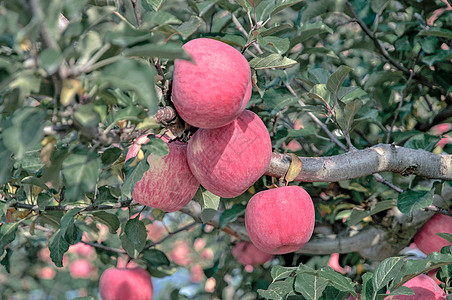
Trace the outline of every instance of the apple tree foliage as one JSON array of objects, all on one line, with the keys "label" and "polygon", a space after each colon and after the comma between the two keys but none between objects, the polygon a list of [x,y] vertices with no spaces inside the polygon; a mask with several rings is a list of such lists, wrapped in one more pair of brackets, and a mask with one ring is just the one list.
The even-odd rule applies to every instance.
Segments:
[{"label": "apple tree foliage", "polygon": [[[231,256],[231,246],[242,238],[243,216],[246,203],[253,194],[280,181],[266,175],[241,196],[224,200],[200,188],[191,204],[193,208],[170,214],[137,204],[131,200],[132,188],[147,169],[146,159],[123,162],[127,151],[135,138],[145,133],[160,133],[166,128],[185,138],[187,134],[179,120],[171,118],[162,122],[154,116],[170,103],[170,83],[175,58],[190,59],[181,46],[190,39],[207,36],[230,44],[243,52],[252,69],[254,89],[248,108],[256,112],[268,127],[275,152],[291,152],[303,157],[327,157],[385,144],[432,152],[450,161],[451,145],[438,143],[442,136],[433,130],[434,126],[452,121],[452,9],[450,1],[430,0],[347,0],[343,1],[325,0],[205,0],[76,0],[21,0],[0,2],[0,262],[1,298],[27,299],[32,294],[79,296],[75,291],[83,291],[88,299],[98,299],[97,285],[100,274],[123,258],[147,269],[154,278],[164,278],[173,274],[183,264],[187,270],[196,263],[202,266],[204,275],[192,294],[183,292],[180,286],[166,289],[166,297],[240,297],[278,299],[344,299],[359,292],[363,299],[381,299],[388,289],[394,294],[410,294],[411,290],[400,286],[413,276],[440,267],[437,277],[450,294],[452,272],[450,246],[417,261],[396,253],[377,252],[366,256],[358,246],[341,254],[340,263],[351,267],[344,276],[327,266],[330,249],[313,254],[300,252],[277,256],[271,262],[247,271]],[[313,238],[335,235],[336,239],[351,232],[363,232],[371,226],[377,226],[397,241],[399,250],[408,245],[417,228],[401,232],[394,228],[394,219],[401,216],[408,220],[415,214],[430,214],[441,205],[445,214],[452,205],[446,191],[451,183],[439,176],[428,179],[408,171],[401,174],[389,172],[333,182],[305,182],[301,184],[312,196],[316,209],[316,230]],[[67,266],[81,255],[67,250],[79,241],[95,250],[89,257],[94,269],[87,278],[71,278]],[[169,151],[160,139],[152,139],[143,149],[144,158],[151,153],[162,156]],[[189,263],[178,261],[173,251],[181,240],[189,245]],[[201,238],[213,255],[203,255],[191,245]],[[216,289],[207,291],[203,283],[212,276],[216,281]],[[58,274],[50,280],[41,272],[46,266]],[[155,238],[155,223],[164,229]]]}]

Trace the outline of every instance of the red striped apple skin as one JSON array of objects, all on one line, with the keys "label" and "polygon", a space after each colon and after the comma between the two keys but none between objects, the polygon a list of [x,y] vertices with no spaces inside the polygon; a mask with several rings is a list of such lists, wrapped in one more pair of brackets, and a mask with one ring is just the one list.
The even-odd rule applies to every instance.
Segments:
[{"label": "red striped apple skin", "polygon": [[446,295],[444,291],[438,286],[432,278],[424,274],[421,274],[408,281],[403,285],[412,289],[415,295],[396,295],[391,298],[390,296],[386,297],[385,300],[390,300],[388,299],[397,300],[446,300]]},{"label": "red striped apple skin", "polygon": [[270,162],[272,149],[270,137],[267,128],[260,118],[254,113],[246,109],[239,117],[232,122],[220,128],[210,129],[198,129],[189,141],[187,151],[187,158],[191,171],[202,186],[214,194],[224,198],[232,198],[238,196],[243,193],[264,174],[267,169]]},{"label": "red striped apple skin", "polygon": [[245,57],[236,49],[220,41],[206,38],[198,38],[190,41],[184,45],[184,49],[192,56],[194,63],[176,58],[174,65],[172,92],[172,99],[177,111],[183,120],[193,126],[201,128],[218,128],[231,122],[243,111],[251,96],[252,91],[251,72],[249,65]]},{"label": "red striped apple skin", "polygon": [[135,268],[111,268],[106,270],[102,275],[99,281],[99,285],[100,295],[103,300],[152,300],[153,296],[153,287],[150,274],[141,268],[137,267]]},{"label": "red striped apple skin", "polygon": [[246,228],[252,243],[259,249],[264,252],[271,254],[283,254],[295,251],[301,248],[308,242],[312,235],[315,223],[315,213],[312,200],[308,193],[302,188],[298,186],[285,186],[259,192],[252,197],[248,203],[245,213],[245,222]]},{"label": "red striped apple skin", "polygon": [[[162,157],[157,156],[151,153],[148,157],[149,168],[144,174],[141,180],[137,182],[133,189],[132,198],[137,202],[144,205],[160,209],[167,212],[173,212],[181,209],[192,199],[199,187],[199,183],[191,172],[187,162],[187,144],[177,141],[168,143],[169,152],[166,156]],[[163,141],[168,142],[168,140],[164,138]]]},{"label": "red striped apple skin", "polygon": [[451,244],[446,240],[435,234],[438,233],[447,233],[452,234],[452,217],[437,213],[429,220],[425,223],[417,233],[414,239],[415,243],[420,250],[427,255],[432,252],[440,252],[441,248]]}]

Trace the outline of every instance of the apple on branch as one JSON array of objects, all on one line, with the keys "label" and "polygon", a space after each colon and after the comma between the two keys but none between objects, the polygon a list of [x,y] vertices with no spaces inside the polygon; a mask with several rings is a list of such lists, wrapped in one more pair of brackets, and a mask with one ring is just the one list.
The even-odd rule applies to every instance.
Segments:
[{"label": "apple on branch", "polygon": [[[144,174],[140,181],[137,182],[133,189],[132,198],[137,202],[144,205],[160,209],[167,212],[173,212],[181,209],[193,198],[199,186],[198,182],[191,172],[187,162],[187,144],[177,141],[170,142],[168,137],[164,136],[161,138],[168,144],[169,152],[166,156],[160,157],[151,153],[148,157],[149,168]],[[139,144],[134,144],[129,151],[131,154],[126,156],[130,158],[139,154],[139,148],[137,152],[136,145],[146,144],[148,141],[143,136],[138,138]]]},{"label": "apple on branch", "polygon": [[251,96],[252,89],[251,76],[251,71],[247,60],[238,50],[222,42],[213,39],[199,38],[190,41],[184,45],[184,49],[193,57],[194,63],[186,60],[176,59],[174,65],[174,69],[172,89],[172,99],[178,113],[183,120],[193,126],[200,128],[217,128],[232,122],[243,111]]},{"label": "apple on branch", "polygon": [[252,243],[259,249],[264,252],[271,254],[282,254],[295,251],[303,247],[310,239],[314,230],[315,218],[314,206],[311,198],[307,192],[302,188],[298,186],[285,186],[259,192],[252,197],[248,203],[245,212],[245,225]]},{"label": "apple on branch", "polygon": [[213,129],[198,129],[189,141],[187,151],[187,158],[191,171],[202,186],[214,194],[224,198],[231,198],[236,197],[243,193],[264,174],[267,169],[270,162],[272,150],[271,141],[267,128],[260,118],[254,113],[248,110],[244,110],[239,117],[232,122],[222,127]]}]

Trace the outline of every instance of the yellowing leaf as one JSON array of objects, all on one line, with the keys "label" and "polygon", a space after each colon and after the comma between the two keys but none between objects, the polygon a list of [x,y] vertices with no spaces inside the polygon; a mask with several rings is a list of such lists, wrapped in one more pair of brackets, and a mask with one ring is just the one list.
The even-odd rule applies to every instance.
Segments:
[{"label": "yellowing leaf", "polygon": [[298,156],[292,153],[288,154],[291,156],[292,160],[292,161],[288,170],[285,176],[285,179],[287,183],[288,183],[295,180],[299,173],[301,172],[302,168],[302,162]]},{"label": "yellowing leaf", "polygon": [[76,94],[80,94],[79,95],[83,93],[83,88],[79,80],[73,79],[67,79],[69,80],[64,80],[63,83],[61,94],[60,101],[63,106],[68,106],[73,100]]},{"label": "yellowing leaf", "polygon": [[136,166],[140,161],[144,159],[144,152],[140,149],[137,155],[134,159],[134,161],[128,166],[132,167]]}]

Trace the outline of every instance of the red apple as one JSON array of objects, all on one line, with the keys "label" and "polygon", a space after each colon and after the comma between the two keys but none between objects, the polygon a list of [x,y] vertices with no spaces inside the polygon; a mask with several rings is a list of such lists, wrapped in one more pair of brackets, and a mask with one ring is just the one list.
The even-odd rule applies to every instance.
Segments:
[{"label": "red apple", "polygon": [[73,278],[89,278],[93,269],[91,264],[88,260],[84,259],[77,259],[70,264],[69,269],[70,273]]},{"label": "red apple", "polygon": [[111,268],[105,271],[102,275],[99,282],[99,287],[101,298],[105,300],[151,300],[153,297],[153,289],[151,277],[144,269],[136,267],[138,268]]},{"label": "red apple", "polygon": [[194,242],[193,246],[195,250],[199,252],[200,251],[205,248],[206,242],[204,238],[197,238]]},{"label": "red apple", "polygon": [[304,189],[298,186],[286,186],[258,192],[250,199],[246,208],[245,215],[245,222],[246,228],[252,243],[259,249],[264,252],[272,254],[282,254],[292,252],[297,250],[304,246],[309,240],[313,233],[315,220],[315,213],[313,204],[310,196]]},{"label": "red apple", "polygon": [[234,48],[226,44],[216,40],[205,38],[200,38],[187,42],[183,48],[192,56],[194,63],[176,58],[174,65],[172,92],[172,99],[177,111],[183,120],[195,127],[204,128],[217,128],[225,125],[233,121],[244,109],[251,96],[252,88],[250,67],[244,56]]},{"label": "red apple", "polygon": [[200,283],[204,278],[204,272],[202,266],[199,264],[194,264],[190,269],[191,274],[190,281],[194,283]]},{"label": "red apple", "polygon": [[270,162],[272,149],[270,137],[267,128],[259,117],[253,112],[246,110],[241,115],[231,123],[220,128],[212,129],[199,129],[188,142],[187,158],[191,171],[202,186],[214,194],[221,197],[228,198],[232,198],[238,196],[244,192],[255,182],[262,176],[267,169]]},{"label": "red apple", "polygon": [[[428,276],[424,274],[421,274],[411,279],[403,285],[410,288],[414,291],[415,295],[397,295],[392,298],[394,300],[446,300],[446,293],[437,285],[433,279]],[[384,299],[392,299],[389,296]]]},{"label": "red apple", "polygon": [[171,212],[179,210],[189,203],[195,194],[199,186],[199,184],[191,172],[187,162],[187,145],[177,141],[171,142],[166,138],[161,138],[168,143],[169,152],[166,156],[160,157],[151,153],[148,157],[149,168],[145,173],[140,181],[136,183],[133,190],[132,197],[138,203],[148,206],[160,209],[167,212]]},{"label": "red apple", "polygon": [[78,255],[78,256],[85,257],[89,258],[94,256],[96,254],[94,249],[89,245],[80,242],[70,246],[68,250],[69,253],[74,253]]},{"label": "red apple", "polygon": [[263,264],[271,259],[272,255],[261,251],[252,244],[253,243],[242,241],[237,244],[232,250],[233,256],[243,265],[258,265]]},{"label": "red apple", "polygon": [[186,242],[182,240],[181,240],[176,243],[174,248],[170,254],[170,258],[177,264],[182,266],[186,266],[190,264],[191,264],[192,261],[190,255],[190,250]]},{"label": "red apple", "polygon": [[55,269],[48,266],[47,266],[45,267],[44,267],[38,271],[38,276],[41,278],[49,280],[53,279],[55,277],[56,273]]},{"label": "red apple", "polygon": [[356,298],[352,295],[348,296],[350,297],[346,299],[349,300],[360,300],[361,298],[359,293],[357,293],[358,297]]},{"label": "red apple", "polygon": [[414,239],[414,241],[419,249],[427,255],[432,252],[440,252],[441,248],[450,244],[448,241],[435,234],[438,233],[447,233],[452,234],[452,217],[437,213],[429,220],[425,223],[417,233]]},{"label": "red apple", "polygon": [[342,274],[346,274],[350,269],[349,265],[345,267],[347,268],[343,268],[339,263],[339,253],[332,253],[329,260],[328,265],[330,267],[337,272],[341,273]]},{"label": "red apple", "polygon": [[216,281],[214,277],[211,277],[207,279],[205,285],[205,291],[209,293],[213,293],[215,290],[216,285]]},{"label": "red apple", "polygon": [[201,253],[201,257],[207,260],[212,260],[214,258],[214,254],[211,248],[208,248],[204,249]]}]

